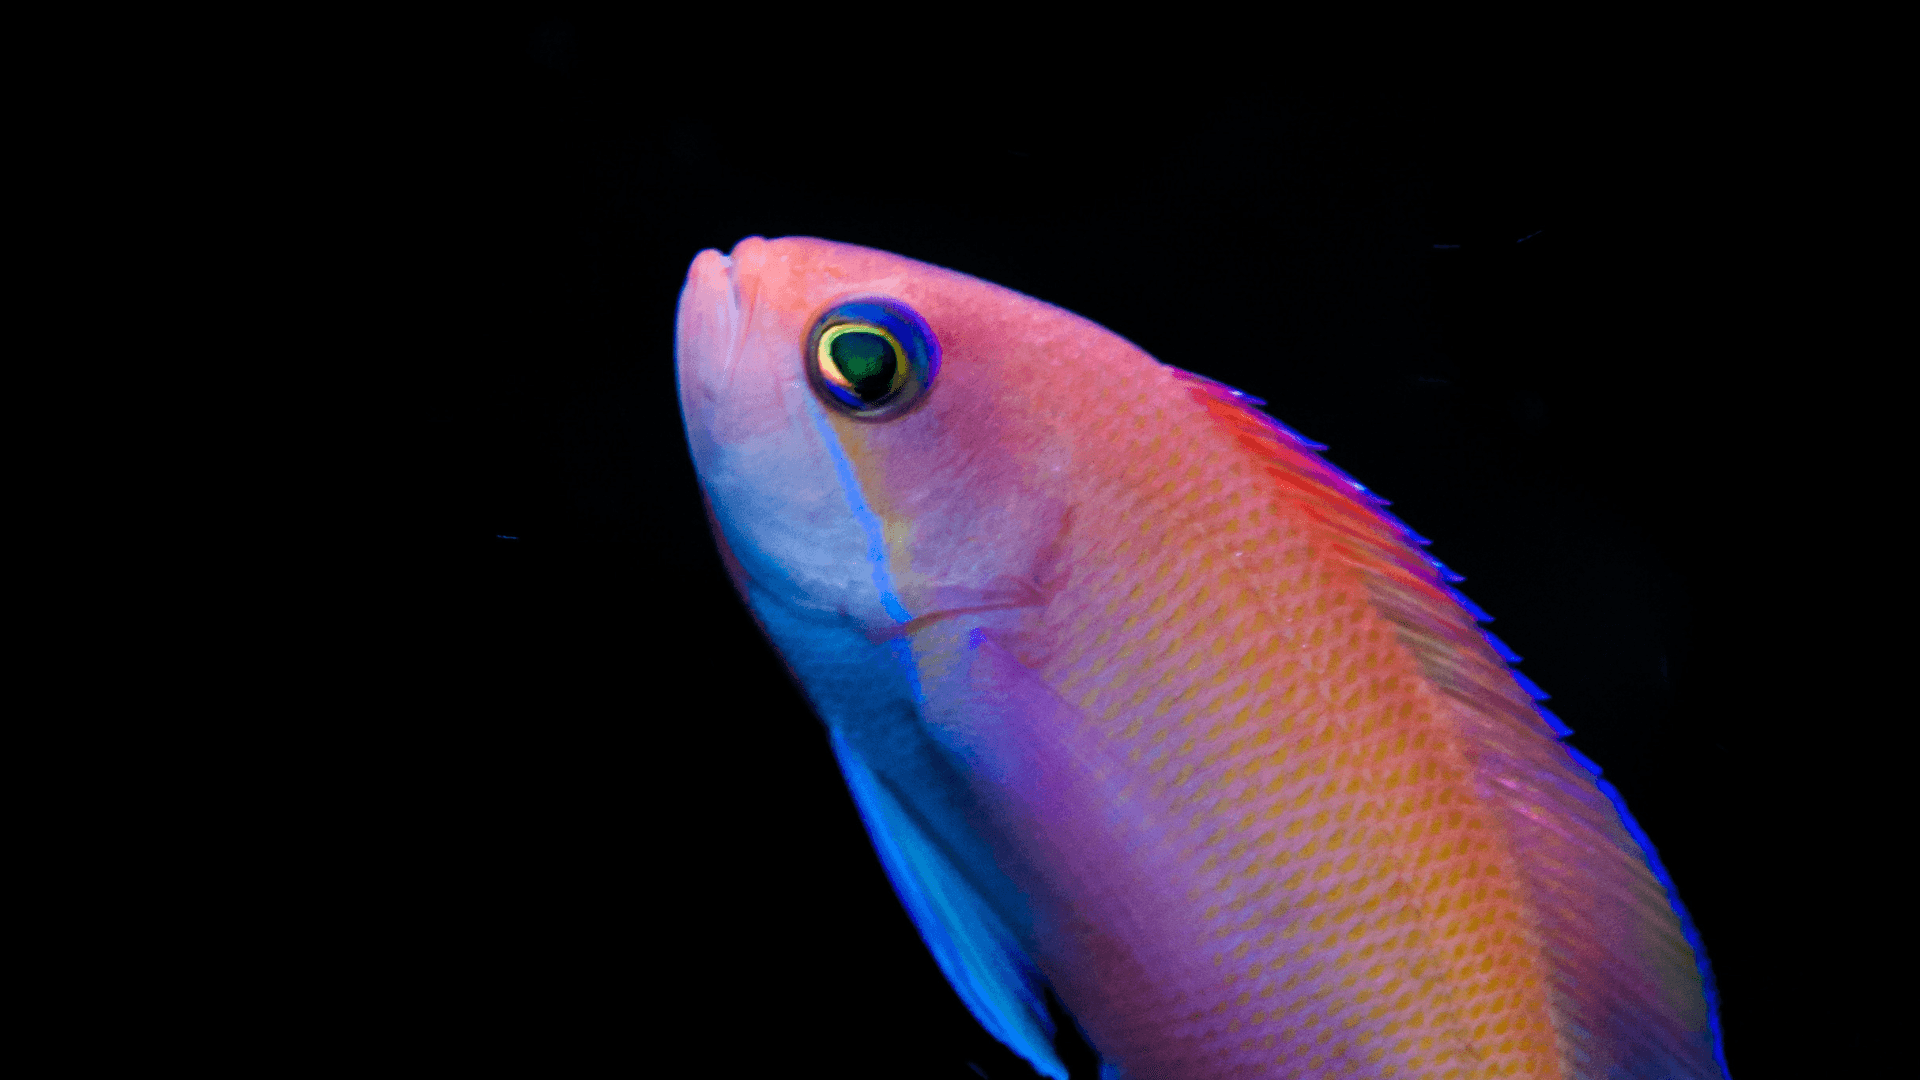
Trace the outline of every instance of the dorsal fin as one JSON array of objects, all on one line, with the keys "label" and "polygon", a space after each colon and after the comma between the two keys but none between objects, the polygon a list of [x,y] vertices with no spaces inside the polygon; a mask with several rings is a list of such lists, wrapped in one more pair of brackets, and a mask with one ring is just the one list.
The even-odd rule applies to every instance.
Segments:
[{"label": "dorsal fin", "polygon": [[1564,1055],[1591,1078],[1725,1077],[1715,990],[1701,942],[1653,848],[1597,765],[1557,740],[1571,731],[1536,703],[1546,694],[1507,665],[1512,652],[1475,625],[1491,619],[1447,583],[1458,578],[1418,548],[1423,540],[1383,508],[1388,504],[1320,457],[1316,445],[1258,410],[1259,401],[1204,377],[1168,368],[1212,419],[1232,434],[1270,479],[1272,496],[1311,521],[1325,545],[1361,572],[1375,609],[1392,623],[1432,684],[1464,707],[1471,723],[1461,732],[1513,846],[1547,952]]}]

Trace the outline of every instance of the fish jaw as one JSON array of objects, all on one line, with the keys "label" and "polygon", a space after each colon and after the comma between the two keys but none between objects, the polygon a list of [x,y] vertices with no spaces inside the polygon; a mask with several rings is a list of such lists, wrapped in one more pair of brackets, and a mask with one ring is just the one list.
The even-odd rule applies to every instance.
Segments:
[{"label": "fish jaw", "polygon": [[880,629],[897,621],[875,579],[870,531],[860,519],[860,492],[851,489],[823,409],[808,385],[799,356],[806,312],[770,300],[767,286],[769,243],[749,237],[727,257],[708,249],[694,259],[681,298],[676,327],[676,370],[689,447],[713,525],[737,584],[752,604],[756,593],[774,597],[792,611],[809,612],[818,620]]}]

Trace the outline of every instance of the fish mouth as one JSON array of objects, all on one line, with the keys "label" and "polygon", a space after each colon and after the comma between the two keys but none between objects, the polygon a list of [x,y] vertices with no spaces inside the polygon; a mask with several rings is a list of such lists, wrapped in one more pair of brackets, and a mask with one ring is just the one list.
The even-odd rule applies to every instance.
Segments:
[{"label": "fish mouth", "polygon": [[742,312],[741,267],[732,254],[720,256],[725,275],[724,279],[730,322],[733,333],[727,345],[720,369],[720,387],[730,387],[736,370],[739,365],[746,335]]},{"label": "fish mouth", "polygon": [[690,266],[679,305],[676,330],[676,360],[683,392],[696,391],[701,398],[717,399],[725,392],[739,363],[744,340],[739,266],[736,260],[711,248],[699,252]]},{"label": "fish mouth", "polygon": [[749,236],[737,242],[729,253],[723,254],[715,249],[707,249],[697,256],[689,274],[689,288],[696,291],[705,305],[717,314],[724,310],[718,321],[727,328],[722,354],[705,358],[709,374],[706,379],[712,392],[726,392],[741,364],[759,283],[758,265],[764,260],[768,241],[758,236]]}]

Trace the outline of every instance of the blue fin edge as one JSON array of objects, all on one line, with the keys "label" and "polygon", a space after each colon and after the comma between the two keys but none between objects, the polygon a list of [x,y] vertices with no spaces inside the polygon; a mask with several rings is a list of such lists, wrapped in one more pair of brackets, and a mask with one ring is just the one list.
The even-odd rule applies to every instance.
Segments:
[{"label": "blue fin edge", "polygon": [[1665,892],[1671,907],[1679,920],[1683,936],[1693,951],[1697,970],[1702,981],[1714,1059],[1723,1080],[1729,1076],[1724,1050],[1720,1013],[1720,997],[1703,941],[1670,876],[1647,835],[1629,811],[1618,789],[1602,777],[1600,767],[1584,755],[1562,744],[1575,761],[1593,773],[1597,787],[1614,806],[1625,829],[1641,851],[1650,870]]},{"label": "blue fin edge", "polygon": [[1069,1080],[1069,1073],[1052,1046],[1053,1026],[1035,970],[1012,935],[913,824],[910,817],[861,756],[835,732],[830,732],[833,748],[870,837],[899,898],[946,979],[975,1018],[995,1038],[1052,1080]]}]

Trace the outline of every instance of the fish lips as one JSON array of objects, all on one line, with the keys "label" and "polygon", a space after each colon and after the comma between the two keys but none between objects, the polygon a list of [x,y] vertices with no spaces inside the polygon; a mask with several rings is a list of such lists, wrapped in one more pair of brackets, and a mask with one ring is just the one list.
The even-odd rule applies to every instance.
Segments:
[{"label": "fish lips", "polygon": [[768,243],[749,237],[726,256],[710,249],[695,256],[682,292],[676,323],[676,378],[689,447],[716,534],[735,582],[750,598],[754,588],[777,595],[789,606],[867,625],[884,625],[890,621],[874,583],[866,538],[848,512],[847,497],[818,423],[820,409],[800,363],[801,315],[759,301]]}]

